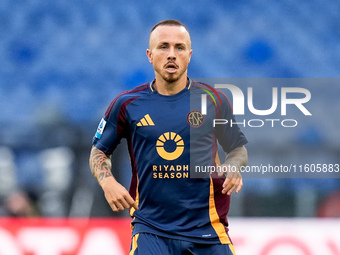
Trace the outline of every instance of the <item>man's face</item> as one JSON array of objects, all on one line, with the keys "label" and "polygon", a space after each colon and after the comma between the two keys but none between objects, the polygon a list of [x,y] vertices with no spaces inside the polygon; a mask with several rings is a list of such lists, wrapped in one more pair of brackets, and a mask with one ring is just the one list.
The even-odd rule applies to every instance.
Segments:
[{"label": "man's face", "polygon": [[192,54],[190,37],[189,34],[185,28],[181,26],[170,26],[164,25],[158,27],[151,33],[149,43],[149,48],[151,48],[147,50],[147,55],[154,68],[156,76],[156,80],[160,78],[164,80],[169,83],[175,82],[185,75],[185,80],[187,75],[187,68]]}]

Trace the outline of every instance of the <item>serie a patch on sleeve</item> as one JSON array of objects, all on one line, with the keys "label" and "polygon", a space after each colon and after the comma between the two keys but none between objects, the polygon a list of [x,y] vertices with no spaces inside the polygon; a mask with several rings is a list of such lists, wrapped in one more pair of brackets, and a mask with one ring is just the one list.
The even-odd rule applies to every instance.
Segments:
[{"label": "serie a patch on sleeve", "polygon": [[106,123],[106,119],[105,121],[103,117],[101,120],[101,121],[98,126],[95,136],[96,138],[100,139],[104,130]]}]

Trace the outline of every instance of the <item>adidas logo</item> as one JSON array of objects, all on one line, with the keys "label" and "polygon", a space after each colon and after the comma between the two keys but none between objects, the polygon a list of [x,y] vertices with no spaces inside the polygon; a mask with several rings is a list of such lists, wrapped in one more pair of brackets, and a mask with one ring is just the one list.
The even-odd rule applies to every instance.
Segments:
[{"label": "adidas logo", "polygon": [[146,114],[137,124],[137,126],[152,126],[156,125],[154,123],[149,115],[150,114]]}]

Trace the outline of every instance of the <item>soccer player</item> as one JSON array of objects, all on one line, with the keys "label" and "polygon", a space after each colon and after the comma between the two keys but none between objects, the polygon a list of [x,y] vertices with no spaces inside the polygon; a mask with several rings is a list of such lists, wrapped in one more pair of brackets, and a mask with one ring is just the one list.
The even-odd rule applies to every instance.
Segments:
[{"label": "soccer player", "polygon": [[[224,94],[215,90],[208,85],[191,80],[187,75],[187,69],[192,53],[189,31],[185,25],[175,20],[166,20],[156,24],[151,30],[147,56],[155,71],[155,79],[132,90],[123,92],[112,101],[100,123],[94,137],[90,158],[90,170],[104,191],[105,197],[114,212],[130,209],[132,220],[132,240],[130,250],[130,255],[213,254],[227,255],[235,254],[228,232],[227,214],[230,206],[230,197],[233,192],[238,193],[242,187],[242,177],[238,170],[247,164],[246,138],[237,125],[213,125],[213,119],[226,119],[235,122],[229,102]],[[132,178],[129,193],[121,184],[116,181],[111,172],[111,161],[110,156],[122,138],[126,138],[132,167]],[[218,164],[217,153],[217,140],[226,153],[226,159],[219,169],[233,169],[233,171],[220,172],[218,177],[215,172],[206,174],[206,169],[216,169]],[[215,98],[209,97],[206,104],[206,115],[201,114],[201,95],[207,93]]]}]

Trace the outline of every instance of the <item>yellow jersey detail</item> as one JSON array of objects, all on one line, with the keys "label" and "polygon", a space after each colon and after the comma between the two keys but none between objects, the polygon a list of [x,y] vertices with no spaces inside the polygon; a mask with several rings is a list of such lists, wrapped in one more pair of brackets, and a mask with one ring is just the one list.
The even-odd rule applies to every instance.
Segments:
[{"label": "yellow jersey detail", "polygon": [[138,127],[143,126],[155,126],[155,125],[151,118],[149,114],[146,114],[137,124]]},{"label": "yellow jersey detail", "polygon": [[[156,143],[156,149],[159,155],[160,156],[164,159],[169,160],[174,160],[180,157],[182,154],[184,150],[184,142],[181,136],[177,134],[174,132],[167,132],[159,136],[159,137]],[[167,141],[171,141],[175,142],[176,146],[175,150],[171,152],[169,152],[164,149],[164,145]]]}]

